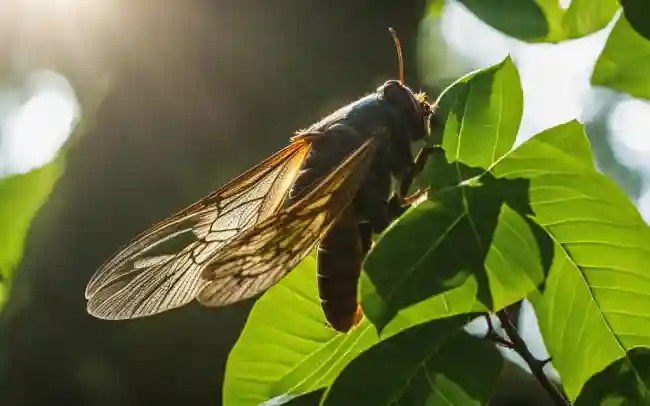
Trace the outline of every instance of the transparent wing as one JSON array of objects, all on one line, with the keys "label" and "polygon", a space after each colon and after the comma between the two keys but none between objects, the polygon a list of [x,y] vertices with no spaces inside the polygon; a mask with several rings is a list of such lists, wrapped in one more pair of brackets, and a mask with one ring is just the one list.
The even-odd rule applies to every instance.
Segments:
[{"label": "transparent wing", "polygon": [[200,270],[225,244],[241,232],[265,220],[279,209],[297,176],[311,145],[310,137],[296,137],[291,144],[198,202],[150,228],[117,253],[94,274],[86,287],[87,309],[92,316],[107,319],[123,319],[147,316],[181,306],[194,299],[206,282],[200,278]]},{"label": "transparent wing", "polygon": [[333,171],[300,200],[285,210],[279,212],[240,234],[225,245],[217,257],[210,261],[202,271],[203,278],[210,281],[199,293],[197,298],[202,305],[215,306],[227,305],[256,295],[264,291],[277,282],[300,262],[316,245],[325,235],[353,199],[372,161],[377,144],[377,137],[372,137],[346,159]]}]

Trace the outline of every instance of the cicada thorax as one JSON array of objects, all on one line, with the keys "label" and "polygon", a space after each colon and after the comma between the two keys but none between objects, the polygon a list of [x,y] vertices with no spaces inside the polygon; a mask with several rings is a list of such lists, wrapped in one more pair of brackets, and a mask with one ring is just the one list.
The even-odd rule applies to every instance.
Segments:
[{"label": "cicada thorax", "polygon": [[357,299],[357,287],[363,261],[371,246],[373,232],[379,233],[389,225],[395,215],[391,210],[390,203],[393,182],[399,183],[413,167],[414,161],[411,151],[411,143],[426,136],[426,120],[428,113],[423,110],[423,105],[410,90],[397,81],[390,81],[379,88],[377,92],[341,109],[305,131],[314,135],[311,148],[284,206],[292,204],[308,193],[311,185],[316,184],[369,137],[378,137],[376,150],[372,159],[372,163],[353,199],[329,230],[318,246],[317,259],[318,285],[323,312],[329,325],[339,332],[346,332],[360,321],[362,315]]}]

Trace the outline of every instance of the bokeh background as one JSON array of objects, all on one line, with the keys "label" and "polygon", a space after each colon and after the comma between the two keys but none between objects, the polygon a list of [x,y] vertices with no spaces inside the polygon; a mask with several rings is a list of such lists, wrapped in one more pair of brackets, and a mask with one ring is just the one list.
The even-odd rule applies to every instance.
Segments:
[{"label": "bokeh background", "polygon": [[[394,27],[402,40],[408,85],[436,96],[444,87],[467,72],[497,63],[510,53],[520,72],[526,101],[519,142],[541,130],[575,118],[585,123],[601,170],[616,181],[638,205],[646,219],[650,218],[650,195],[646,188],[650,165],[650,104],[588,83],[611,26],[582,39],[555,44],[529,45],[508,37],[487,26],[456,1],[447,1],[442,11],[425,1],[177,0],[1,0],[0,5],[0,178],[23,174],[47,164],[55,166],[53,191],[32,222],[19,268],[13,275],[12,289],[0,317],[0,405],[137,405],[162,404],[219,405],[225,360],[242,327],[253,301],[215,310],[193,305],[155,317],[120,323],[95,320],[86,314],[83,293],[87,280],[108,256],[146,227],[199,198],[287,143],[292,133],[397,76],[396,55],[387,27]],[[533,384],[520,376],[505,381],[497,404],[545,404]],[[544,352],[530,308],[523,306],[520,327],[541,359]],[[0,218],[11,218],[15,213],[0,213]],[[0,234],[0,250],[7,249]]]}]

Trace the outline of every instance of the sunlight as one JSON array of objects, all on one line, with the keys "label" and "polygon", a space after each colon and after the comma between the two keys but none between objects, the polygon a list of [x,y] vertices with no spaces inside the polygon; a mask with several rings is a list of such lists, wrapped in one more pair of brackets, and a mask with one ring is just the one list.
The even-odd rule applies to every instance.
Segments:
[{"label": "sunlight", "polygon": [[650,139],[646,136],[650,127],[650,103],[639,99],[635,99],[631,97],[625,97],[622,101],[618,102],[610,114],[607,122],[609,135],[613,151],[617,160],[627,166],[641,172],[645,178],[649,178],[650,161],[648,158],[650,155]]},{"label": "sunlight", "polygon": [[62,8],[67,8],[77,6],[81,3],[84,3],[79,0],[23,0],[23,2],[26,6],[37,7]]},{"label": "sunlight", "polygon": [[646,222],[650,224],[650,188],[646,187],[645,191],[637,202],[637,206],[641,214]]},{"label": "sunlight", "polygon": [[646,153],[650,153],[650,139],[647,134],[650,127],[650,103],[637,99],[631,99],[618,103],[612,113],[608,124],[611,132],[624,146],[635,152]]},{"label": "sunlight", "polygon": [[605,29],[583,38],[556,44],[528,44],[508,36],[487,25],[458,2],[450,2],[445,9],[442,24],[443,36],[450,45],[465,58],[473,63],[475,67],[485,67],[498,63],[510,53],[520,73],[525,102],[518,143],[543,130],[576,118],[582,121],[588,119],[591,113],[587,102],[594,99],[590,82],[590,78],[594,62],[598,56],[612,27],[612,23]]},{"label": "sunlight", "polygon": [[38,75],[38,82],[29,98],[21,105],[8,112],[1,129],[0,148],[0,176],[16,173],[24,173],[41,166],[53,159],[59,149],[64,143],[75,126],[80,114],[80,107],[72,89],[66,79],[54,73]]},{"label": "sunlight", "polygon": [[54,11],[61,12],[76,12],[82,9],[90,9],[100,6],[100,0],[20,0],[20,3],[24,10],[30,10],[34,12],[46,13]]},{"label": "sunlight", "polygon": [[119,3],[108,0],[4,0],[0,15],[0,25],[5,31],[7,50],[14,60],[10,62],[20,64],[34,62],[42,66],[43,59],[48,67],[52,61],[68,61],[74,66],[85,66],[96,61],[91,57],[98,52],[95,48],[105,46],[107,41],[112,42],[112,36],[107,35],[109,29],[116,27]]}]

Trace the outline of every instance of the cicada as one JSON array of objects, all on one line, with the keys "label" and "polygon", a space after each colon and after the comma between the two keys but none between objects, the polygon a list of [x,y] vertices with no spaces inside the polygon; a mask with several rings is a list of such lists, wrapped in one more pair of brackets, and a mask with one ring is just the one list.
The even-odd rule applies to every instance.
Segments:
[{"label": "cicada", "polygon": [[325,318],[331,327],[344,333],[361,321],[362,313],[357,300],[357,287],[364,257],[371,247],[373,233],[381,233],[408,203],[408,185],[423,162],[413,156],[411,144],[427,137],[433,105],[428,102],[424,93],[416,93],[405,86],[402,56],[398,38],[391,29],[398,53],[401,79],[387,81],[374,92],[345,106],[292,137],[290,144],[204,198],[151,227],[114,255],[93,276],[86,287],[87,311],[93,316],[104,319],[127,319],[148,316],[183,306],[194,299],[206,306],[224,306],[259,295],[278,282],[317,247],[318,288]]}]

